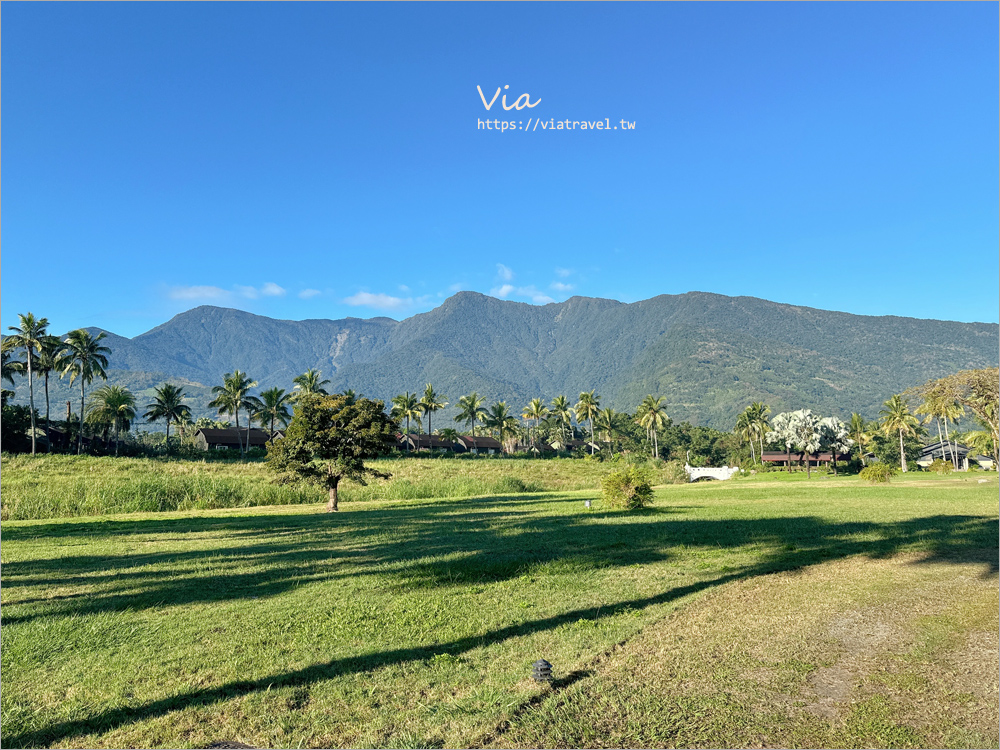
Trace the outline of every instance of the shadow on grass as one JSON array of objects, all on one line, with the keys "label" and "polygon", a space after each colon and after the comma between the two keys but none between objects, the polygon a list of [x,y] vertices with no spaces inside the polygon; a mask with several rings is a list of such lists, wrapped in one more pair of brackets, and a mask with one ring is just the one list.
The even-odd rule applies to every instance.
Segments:
[{"label": "shadow on grass", "polygon": [[31,603],[5,605],[4,626],[38,619],[277,595],[300,583],[370,575],[389,576],[398,588],[446,586],[506,580],[517,576],[635,565],[663,560],[687,550],[753,548],[754,561],[738,570],[645,597],[512,625],[453,641],[333,660],[298,670],[186,692],[138,706],[105,710],[85,719],[62,722],[40,730],[2,736],[5,747],[43,746],[85,733],[101,732],[191,706],[210,704],[270,688],[305,686],[337,676],[428,659],[443,650],[455,654],[587,619],[663,604],[733,580],[809,566],[832,558],[855,555],[887,557],[904,550],[924,551],[926,561],[985,562],[996,575],[998,520],[970,515],[938,515],[895,522],[832,522],[814,517],[703,520],[687,518],[668,506],[631,514],[597,511],[563,515],[527,512],[514,501],[487,498],[457,503],[408,503],[402,506],[363,508],[339,515],[261,516],[48,524],[4,529],[5,541],[44,536],[47,531],[64,542],[77,535],[83,542],[106,535],[169,534],[171,540],[201,533],[220,534],[232,545],[214,549],[110,555],[86,555],[5,563],[3,585],[101,584],[104,590]]}]

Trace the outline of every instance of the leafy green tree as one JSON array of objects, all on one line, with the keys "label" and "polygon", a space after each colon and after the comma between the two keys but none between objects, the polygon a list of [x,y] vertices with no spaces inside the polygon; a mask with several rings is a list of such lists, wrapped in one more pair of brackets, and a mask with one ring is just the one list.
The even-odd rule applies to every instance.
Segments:
[{"label": "leafy green tree", "polygon": [[166,427],[166,443],[169,448],[169,433],[171,421],[179,425],[179,429],[191,415],[190,408],[183,403],[184,395],[182,388],[168,383],[163,383],[160,387],[156,388],[153,403],[147,405],[143,418],[151,422],[164,419]]},{"label": "leafy green tree", "polygon": [[63,343],[63,348],[57,360],[56,368],[64,375],[70,375],[70,386],[79,378],[81,389],[80,427],[78,437],[77,453],[81,453],[84,427],[86,388],[97,377],[107,381],[106,369],[108,365],[107,355],[111,353],[111,349],[99,343],[107,335],[102,331],[95,338],[86,329],[79,329],[69,333]]},{"label": "leafy green tree", "polygon": [[29,388],[29,405],[31,420],[31,454],[36,455],[36,436],[35,411],[33,387],[34,366],[44,341],[48,338],[47,328],[50,322],[45,318],[36,318],[31,312],[24,314],[19,314],[19,326],[12,326],[8,329],[14,333],[9,338],[12,346],[23,349],[26,355],[26,371]]},{"label": "leafy green tree", "polygon": [[552,399],[550,407],[550,413],[556,419],[559,429],[560,438],[564,444],[566,440],[564,432],[564,429],[571,426],[573,411],[567,399],[564,395],[560,395]]},{"label": "leafy green tree", "polygon": [[331,382],[326,379],[321,379],[321,372],[314,369],[308,369],[306,372],[293,379],[295,398],[305,394],[310,394],[327,395],[327,391],[323,387]]},{"label": "leafy green tree", "polygon": [[484,399],[475,391],[467,395],[460,397],[457,404],[459,412],[454,418],[455,422],[464,424],[471,429],[472,438],[475,438],[475,430],[476,424],[484,419],[486,411],[482,406]]},{"label": "leafy green tree", "polygon": [[432,434],[431,414],[447,406],[448,402],[444,400],[446,397],[435,392],[431,383],[427,383],[424,394],[419,403],[422,412],[427,416],[428,422],[428,434]]},{"label": "leafy green tree", "polygon": [[[949,399],[953,399],[962,408],[970,410],[977,420],[990,434],[993,447],[991,454],[995,462],[1000,462],[1000,367],[964,370],[938,380],[929,382],[917,389],[918,394],[930,389],[941,389]],[[949,438],[945,421],[946,439]]]},{"label": "leafy green tree", "polygon": [[136,416],[134,395],[125,387],[116,385],[107,385],[98,389],[93,393],[87,416],[96,424],[109,424],[113,427],[115,436],[115,454],[119,453],[120,434],[123,427],[127,432]]},{"label": "leafy green tree", "polygon": [[361,398],[350,404],[344,395],[326,396],[311,394],[298,398],[292,419],[284,437],[269,445],[267,463],[275,471],[292,473],[326,488],[329,494],[327,512],[338,511],[338,486],[343,479],[349,479],[364,485],[367,477],[390,478],[388,474],[366,465],[365,461],[387,454],[394,446],[397,423],[384,413],[384,402]]},{"label": "leafy green tree", "polygon": [[349,403],[353,404],[358,398],[363,397],[363,394],[358,394],[352,389],[348,388],[343,391],[343,395],[348,399]]},{"label": "leafy green tree", "polygon": [[594,419],[599,412],[600,408],[600,397],[595,395],[595,390],[587,392],[581,392],[577,403],[574,408],[578,422],[586,420],[589,424],[590,429],[591,455],[594,455],[595,450],[594,441]]},{"label": "leafy green tree", "polygon": [[641,426],[645,428],[650,439],[652,450],[652,457],[659,456],[658,433],[666,424],[669,418],[665,409],[665,398],[647,395],[638,408],[636,421]]},{"label": "leafy green tree", "polygon": [[769,420],[770,410],[769,406],[761,402],[754,402],[747,408],[748,419],[753,428],[753,432],[757,435],[761,458],[764,451],[764,437],[770,428]]},{"label": "leafy green tree", "polygon": [[207,406],[217,409],[219,414],[233,415],[237,432],[242,458],[245,452],[242,438],[239,438],[239,413],[241,409],[248,412],[247,429],[247,448],[249,444],[251,415],[260,409],[261,403],[259,399],[249,395],[249,390],[257,386],[256,381],[251,381],[247,375],[239,370],[225,374],[223,385],[213,387],[211,392],[217,396]]},{"label": "leafy green tree", "polygon": [[[293,394],[287,393],[281,388],[274,387],[260,393],[260,400],[261,406],[255,415],[262,427],[269,427],[270,442],[274,441],[276,423],[283,426],[287,425],[292,416],[288,408],[293,399]],[[349,403],[354,403],[355,398],[344,393],[345,397],[349,398]]]},{"label": "leafy green tree", "polygon": [[[924,401],[914,410],[915,414],[927,416],[927,420],[932,420],[936,422],[939,439],[942,449],[942,460],[945,455],[945,442],[946,438],[951,461],[953,468],[958,469],[958,459],[948,434],[948,423],[957,421],[964,413],[964,409],[956,400],[953,394],[943,384],[939,383],[921,393]],[[944,425],[944,436],[942,436],[942,421]]]},{"label": "leafy green tree", "polygon": [[538,429],[542,419],[544,419],[548,413],[548,409],[541,399],[535,398],[522,410],[522,418],[527,421],[531,420],[535,420],[535,428],[531,438],[531,444],[533,448],[537,438]]},{"label": "leafy green tree", "polygon": [[[410,420],[413,419],[420,425],[420,418],[423,413],[416,395],[407,391],[403,394],[400,394],[392,398],[392,405],[391,416],[398,421],[406,419],[406,434],[410,434]],[[408,451],[412,451],[412,444],[408,444]]]},{"label": "leafy green tree", "polygon": [[[0,380],[6,380],[14,388],[14,375],[23,375],[28,363],[13,358],[11,356],[15,348],[10,339],[8,338],[0,342]],[[5,388],[3,389],[2,403],[6,406],[8,398],[14,396],[14,391],[9,391]],[[29,426],[31,422],[31,417],[25,413]],[[16,433],[12,432],[9,434],[13,435]]]},{"label": "leafy green tree", "polygon": [[901,472],[908,472],[904,444],[904,435],[915,435],[919,426],[918,418],[911,414],[908,405],[901,394],[896,394],[883,403],[883,407],[880,411],[881,418],[880,423],[883,434],[887,436],[898,433],[899,439]]},{"label": "leafy green tree", "polygon": [[444,428],[438,430],[438,435],[442,438],[448,441],[453,445],[455,444],[460,436],[458,431],[453,428]]}]

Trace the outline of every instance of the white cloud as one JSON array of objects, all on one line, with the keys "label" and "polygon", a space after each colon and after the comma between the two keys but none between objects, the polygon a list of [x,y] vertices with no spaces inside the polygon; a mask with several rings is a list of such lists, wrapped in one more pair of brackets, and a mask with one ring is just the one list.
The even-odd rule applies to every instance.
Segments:
[{"label": "white cloud", "polygon": [[382,293],[359,292],[354,295],[344,299],[343,302],[349,305],[356,306],[365,306],[380,310],[398,310],[412,305],[413,300],[409,298],[403,298],[395,297]]},{"label": "white cloud", "polygon": [[571,275],[574,272],[570,269],[562,268],[556,268],[555,271],[556,275],[562,278],[565,278]]},{"label": "white cloud", "polygon": [[516,289],[512,284],[505,284],[491,290],[490,295],[503,299],[507,297],[512,292]]},{"label": "white cloud", "polygon": [[410,289],[407,285],[403,284],[398,286],[398,288],[401,292],[405,293],[409,293]]},{"label": "white cloud", "polygon": [[321,294],[320,290],[314,289],[308,288],[310,289],[305,289],[299,292],[298,297],[302,299],[308,299],[312,298]]},{"label": "white cloud", "polygon": [[509,281],[513,279],[514,275],[513,271],[508,267],[503,264],[497,263],[497,274],[499,279],[503,281]]},{"label": "white cloud", "polygon": [[258,291],[255,287],[236,285],[235,287],[236,291],[239,295],[249,299],[257,299],[259,295]]},{"label": "white cloud", "polygon": [[561,292],[568,292],[574,290],[574,285],[560,282],[557,281],[550,284],[550,288],[556,291]]},{"label": "white cloud", "polygon": [[535,293],[531,298],[533,303],[538,304],[546,304],[553,303],[556,301],[554,299],[542,293]]},{"label": "white cloud", "polygon": [[465,290],[468,287],[463,283],[456,283],[449,286],[448,289],[450,292],[455,293]]},{"label": "white cloud", "polygon": [[516,287],[510,284],[503,284],[505,285],[491,289],[490,294],[501,299],[505,299],[511,295],[531,300],[534,304],[546,304],[556,302],[553,298],[537,290],[534,286]]},{"label": "white cloud", "polygon": [[283,296],[286,294],[286,290],[273,282],[268,282],[263,285],[260,290],[260,293],[265,296]]},{"label": "white cloud", "polygon": [[210,301],[225,301],[231,297],[231,292],[215,286],[177,286],[169,288],[168,295],[171,299],[193,301],[191,300]]}]

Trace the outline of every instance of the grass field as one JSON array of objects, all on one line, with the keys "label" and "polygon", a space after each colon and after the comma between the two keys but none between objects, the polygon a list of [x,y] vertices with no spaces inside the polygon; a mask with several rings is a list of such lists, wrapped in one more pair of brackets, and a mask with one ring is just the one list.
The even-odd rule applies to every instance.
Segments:
[{"label": "grass field", "polygon": [[[914,477],[879,488],[850,479],[765,475],[733,482],[659,488],[654,508],[632,513],[608,512],[590,491],[357,503],[332,516],[311,505],[3,522],[2,746],[201,746],[234,740],[258,747],[661,746],[997,746],[997,479]],[[530,665],[538,657],[553,662],[557,680],[549,687],[530,681]]]},{"label": "grass field", "polygon": [[[282,483],[262,462],[170,460],[56,455],[3,455],[0,519],[19,520],[139,512],[153,512],[317,503],[326,498],[323,489],[301,483]],[[577,459],[534,460],[479,457],[475,459],[386,458],[372,464],[393,476],[390,480],[376,480],[365,486],[345,481],[340,500],[347,502],[480,496],[531,491],[559,491],[597,488],[601,476],[610,470],[610,464]]]}]

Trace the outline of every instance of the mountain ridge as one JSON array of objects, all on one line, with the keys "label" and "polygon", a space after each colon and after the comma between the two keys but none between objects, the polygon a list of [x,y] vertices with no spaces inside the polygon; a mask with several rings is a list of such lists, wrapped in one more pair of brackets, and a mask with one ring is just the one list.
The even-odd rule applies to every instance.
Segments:
[{"label": "mountain ridge", "polygon": [[[434,309],[397,321],[387,317],[285,320],[203,304],[130,339],[108,332],[114,378],[150,383],[156,374],[204,386],[205,392],[235,368],[247,372],[264,388],[275,386],[291,390],[292,378],[309,368],[320,369],[335,389],[349,388],[386,400],[403,391],[420,391],[428,381],[453,404],[461,394],[476,390],[490,401],[504,399],[516,413],[532,397],[550,398],[561,393],[574,399],[580,391],[596,389],[606,406],[631,411],[647,392],[665,395],[670,416],[728,429],[737,413],[752,400],[768,401],[775,411],[803,407],[844,417],[854,410],[872,417],[889,394],[960,369],[996,365],[1000,355],[1000,327],[996,325],[895,316],[867,316],[775,302],[748,296],[731,297],[708,292],[662,295],[631,303],[581,296],[543,305],[503,300],[473,292],[458,292]],[[199,393],[193,404],[201,412],[206,399]]]}]

